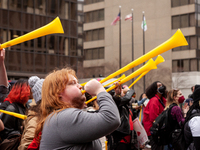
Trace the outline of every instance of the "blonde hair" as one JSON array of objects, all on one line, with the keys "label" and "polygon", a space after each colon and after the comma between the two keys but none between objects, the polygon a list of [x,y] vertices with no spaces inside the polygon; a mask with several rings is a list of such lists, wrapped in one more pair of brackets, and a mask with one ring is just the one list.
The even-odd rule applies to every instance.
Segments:
[{"label": "blonde hair", "polygon": [[[60,95],[64,90],[69,80],[68,75],[70,74],[77,78],[75,74],[75,71],[69,68],[65,68],[60,70],[55,70],[46,77],[43,83],[42,90],[42,99],[40,108],[40,112],[41,116],[40,116],[38,125],[37,125],[35,133],[35,137],[38,137],[39,133],[42,131],[44,123],[49,115],[52,113],[52,115],[51,116],[63,110],[64,109],[72,107],[71,105],[66,103],[66,102],[61,101],[61,99]],[[40,140],[40,136],[39,139],[37,140]]]},{"label": "blonde hair", "polygon": [[167,102],[166,107],[167,107],[174,102],[175,102],[174,96],[175,98],[178,94],[179,89],[172,89],[174,90],[170,90],[167,94]]}]

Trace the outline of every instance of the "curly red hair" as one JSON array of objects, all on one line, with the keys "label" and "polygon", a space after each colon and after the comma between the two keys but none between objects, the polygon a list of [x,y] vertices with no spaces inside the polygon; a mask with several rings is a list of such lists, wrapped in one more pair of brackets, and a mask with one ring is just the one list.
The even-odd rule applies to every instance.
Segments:
[{"label": "curly red hair", "polygon": [[13,86],[8,96],[8,98],[11,103],[15,102],[23,104],[27,103],[28,100],[30,95],[30,88],[28,84],[28,81],[23,79],[21,79],[17,81]]}]

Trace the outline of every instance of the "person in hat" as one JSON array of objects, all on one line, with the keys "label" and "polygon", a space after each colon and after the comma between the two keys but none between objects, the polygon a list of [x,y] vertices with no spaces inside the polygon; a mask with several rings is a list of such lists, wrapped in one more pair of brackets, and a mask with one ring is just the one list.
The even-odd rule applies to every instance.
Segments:
[{"label": "person in hat", "polygon": [[38,117],[40,116],[40,112],[38,111],[40,106],[41,100],[41,95],[42,87],[44,79],[40,79],[40,78],[36,76],[33,76],[29,78],[28,82],[31,89],[32,95],[36,103],[36,104],[30,107],[28,111],[27,118],[25,121],[24,131],[23,132],[20,144],[18,148],[18,150],[26,150],[31,142],[32,142],[34,138],[35,128],[38,122]]},{"label": "person in hat", "polygon": [[185,100],[185,104],[186,102],[188,106],[191,107],[193,103],[193,99],[192,98],[188,98]]},{"label": "person in hat", "polygon": [[188,147],[190,147],[190,149],[194,149],[199,150],[200,148],[200,132],[199,128],[200,124],[200,85],[195,85],[195,89],[193,93],[193,105],[192,105],[187,113],[187,115],[185,120],[184,131],[184,135],[187,148]]}]

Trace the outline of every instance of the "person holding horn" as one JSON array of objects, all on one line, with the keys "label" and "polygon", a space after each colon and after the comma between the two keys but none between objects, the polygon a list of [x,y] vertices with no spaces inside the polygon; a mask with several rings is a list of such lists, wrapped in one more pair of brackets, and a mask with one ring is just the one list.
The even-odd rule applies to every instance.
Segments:
[{"label": "person holding horn", "polygon": [[162,83],[160,81],[156,81],[150,85],[146,90],[146,95],[150,100],[144,110],[143,117],[143,121],[144,129],[146,130],[148,137],[150,140],[150,142],[152,150],[163,150],[163,146],[159,146],[156,144],[151,136],[150,129],[152,126],[154,120],[161,114],[165,107],[166,101],[165,96],[166,98],[166,86]]},{"label": "person holding horn", "polygon": [[[7,106],[6,111],[18,113],[24,115],[28,107],[26,104],[29,98],[30,94],[30,88],[28,84],[28,81],[23,79],[19,79],[13,86],[8,96],[9,101],[11,104]],[[7,114],[3,113],[1,116],[2,121],[4,124],[4,130],[0,132],[0,136],[2,141],[8,137],[9,136],[15,134],[21,134],[22,132],[21,128],[23,120]]]},{"label": "person holding horn", "polygon": [[120,119],[118,110],[111,96],[98,81],[94,79],[89,81],[85,86],[85,90],[92,96],[97,96],[97,101],[99,105],[99,111],[96,113],[90,113],[83,110],[84,104],[86,99],[84,93],[83,95],[81,91],[83,87],[79,84],[74,70],[67,68],[65,68],[60,70],[56,70],[49,74],[45,79],[43,83],[42,90],[42,98],[40,110],[41,112],[41,117],[36,128],[36,132],[35,133],[36,137],[41,134],[39,137],[40,145],[40,150],[63,149],[79,149],[86,150],[93,149],[98,150],[102,149],[101,143],[99,139],[100,138],[114,131],[120,124]]},{"label": "person holding horn", "polygon": [[0,49],[0,103],[4,102],[3,101],[7,96],[10,90],[9,88],[10,86],[8,83],[7,74],[4,61],[5,59],[5,49]]}]

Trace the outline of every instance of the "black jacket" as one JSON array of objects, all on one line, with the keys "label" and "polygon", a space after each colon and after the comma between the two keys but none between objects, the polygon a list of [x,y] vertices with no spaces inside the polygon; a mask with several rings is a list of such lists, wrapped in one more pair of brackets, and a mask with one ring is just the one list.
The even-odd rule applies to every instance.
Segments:
[{"label": "black jacket", "polygon": [[[2,141],[10,135],[16,133],[20,133],[20,134],[22,133],[21,128],[23,120],[24,119],[17,118],[13,116],[2,113],[1,116],[2,121],[4,124],[4,130],[0,132],[0,136]],[[26,111],[26,107],[23,106],[25,105],[18,103],[13,103],[9,105],[6,109],[6,111],[8,111],[22,114],[24,115]]]}]

